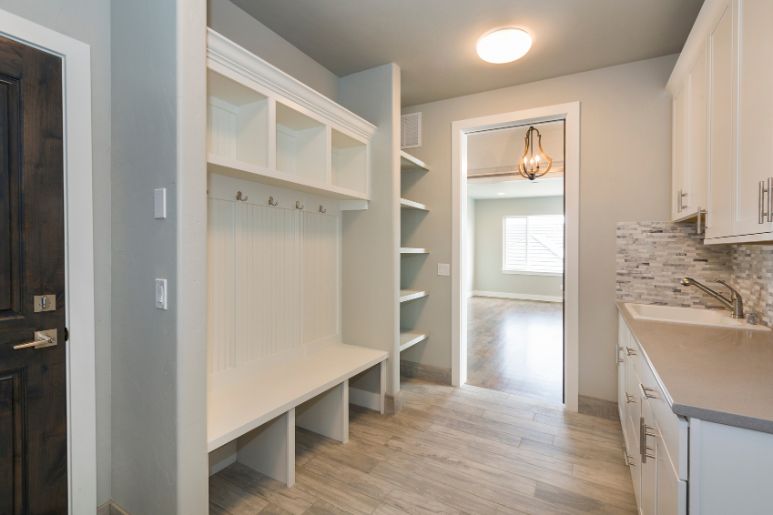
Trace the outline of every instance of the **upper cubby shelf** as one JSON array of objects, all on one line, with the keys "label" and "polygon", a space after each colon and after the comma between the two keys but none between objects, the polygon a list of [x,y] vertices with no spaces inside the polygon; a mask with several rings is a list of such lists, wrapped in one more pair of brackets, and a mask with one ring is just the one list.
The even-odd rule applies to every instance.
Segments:
[{"label": "upper cubby shelf", "polygon": [[401,171],[421,171],[425,172],[429,171],[429,167],[425,163],[419,159],[404,151],[400,151],[401,163]]},{"label": "upper cubby shelf", "polygon": [[377,127],[214,31],[208,29],[208,167],[211,171],[348,200],[369,200],[369,143]]}]

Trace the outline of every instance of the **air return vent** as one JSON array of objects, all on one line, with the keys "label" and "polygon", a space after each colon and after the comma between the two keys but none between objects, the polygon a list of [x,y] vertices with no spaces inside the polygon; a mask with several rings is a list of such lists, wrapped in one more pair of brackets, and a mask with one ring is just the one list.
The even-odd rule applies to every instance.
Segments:
[{"label": "air return vent", "polygon": [[420,147],[422,143],[421,133],[422,121],[422,113],[418,112],[401,115],[401,148],[403,149]]}]

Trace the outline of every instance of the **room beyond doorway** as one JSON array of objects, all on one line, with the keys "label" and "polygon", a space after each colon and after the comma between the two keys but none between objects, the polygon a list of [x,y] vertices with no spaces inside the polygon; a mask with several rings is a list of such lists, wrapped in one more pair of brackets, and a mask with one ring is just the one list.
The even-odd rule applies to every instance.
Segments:
[{"label": "room beyond doorway", "polygon": [[578,412],[579,366],[579,271],[580,153],[580,102],[566,103],[459,120],[452,122],[452,259],[451,267],[452,281],[452,384],[458,386],[467,383],[467,303],[470,292],[469,275],[469,258],[466,254],[468,234],[464,227],[468,216],[467,207],[467,156],[469,136],[479,132],[560,120],[564,121],[564,153],[565,157],[564,206],[565,217],[563,303],[564,331],[564,405],[567,411]]},{"label": "room beyond doorway", "polygon": [[[468,322],[467,383],[508,392],[535,396],[554,402],[563,402],[563,376],[564,196],[564,119],[480,131],[469,134],[467,144],[466,251],[467,260]],[[527,178],[518,170],[528,143],[538,151],[529,154],[550,163],[539,177]]]}]

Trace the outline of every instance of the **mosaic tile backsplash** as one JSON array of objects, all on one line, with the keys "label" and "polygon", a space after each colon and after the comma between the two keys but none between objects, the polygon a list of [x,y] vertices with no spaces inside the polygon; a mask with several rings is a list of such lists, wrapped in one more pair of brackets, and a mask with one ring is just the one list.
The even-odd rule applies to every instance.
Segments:
[{"label": "mosaic tile backsplash", "polygon": [[724,309],[716,300],[693,287],[684,287],[679,284],[680,277],[689,276],[706,283],[718,278],[725,279],[742,293],[747,312],[756,312],[766,325],[773,325],[773,246],[735,245],[705,246],[692,224],[681,225],[664,222],[622,222],[617,224],[617,296],[618,300],[689,307],[693,306]]}]

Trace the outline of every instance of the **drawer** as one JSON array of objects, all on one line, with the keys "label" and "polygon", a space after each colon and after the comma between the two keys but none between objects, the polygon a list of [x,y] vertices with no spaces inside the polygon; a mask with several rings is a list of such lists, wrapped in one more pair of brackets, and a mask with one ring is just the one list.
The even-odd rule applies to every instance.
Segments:
[{"label": "drawer", "polygon": [[650,367],[643,357],[640,347],[636,344],[638,354],[635,366],[640,384],[638,394],[648,399],[654,418],[661,434],[666,452],[677,477],[682,480],[687,480],[688,452],[688,424],[687,420],[674,414]]}]

